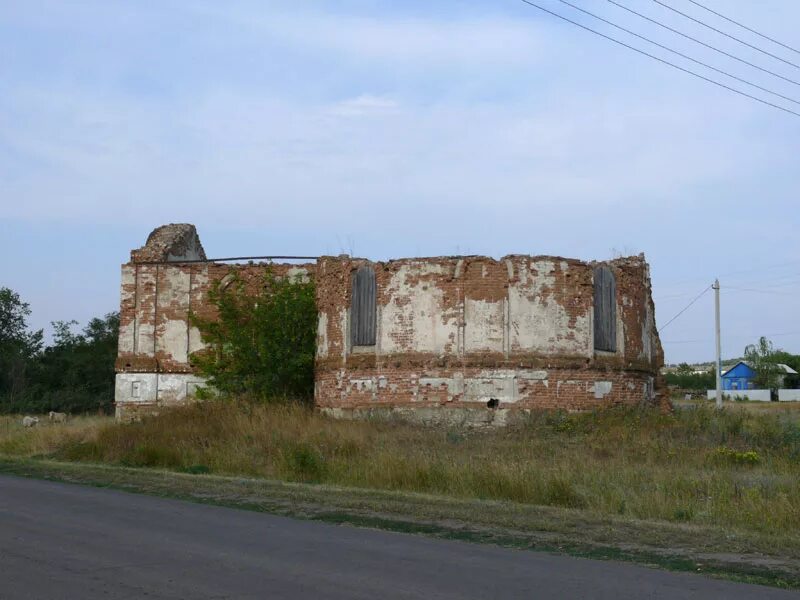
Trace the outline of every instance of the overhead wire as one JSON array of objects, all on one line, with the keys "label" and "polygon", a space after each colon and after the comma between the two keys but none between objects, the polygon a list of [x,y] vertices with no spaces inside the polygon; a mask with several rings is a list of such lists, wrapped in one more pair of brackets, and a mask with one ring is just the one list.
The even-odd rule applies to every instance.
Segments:
[{"label": "overhead wire", "polygon": [[762,33],[740,22],[726,16],[706,6],[695,0],[687,0],[697,6],[723,19],[740,27],[765,39],[794,52],[800,54],[800,51],[788,45]]},{"label": "overhead wire", "polygon": [[673,322],[687,310],[695,303],[705,294],[711,289],[711,286],[708,286],[681,310],[670,319],[664,325],[657,330],[659,334],[668,326]]},{"label": "overhead wire", "polygon": [[[776,295],[796,296],[800,297],[800,293],[796,294],[784,292],[786,290],[791,289],[796,287],[800,288],[800,279],[786,282],[766,285],[762,285],[756,282],[759,288],[747,287],[740,287],[736,285],[724,285],[723,289],[729,290],[765,293],[773,293]],[[690,296],[690,293],[681,293],[653,297],[654,301],[662,302],[672,300],[676,300]],[[772,292],[772,290],[778,290],[778,292]]]},{"label": "overhead wire", "polygon": [[787,281],[778,280],[774,283],[768,283],[759,286],[762,289],[788,288],[800,286],[800,280],[791,280]]},{"label": "overhead wire", "polygon": [[751,99],[763,104],[777,109],[800,118],[800,113],[758,97],[700,74],[642,50],[613,37],[605,34],[537,4],[529,0],[521,0],[522,2],[567,22],[597,35],[624,47],[688,74],[740,95]]},{"label": "overhead wire", "polygon": [[772,291],[767,289],[762,289],[748,288],[732,286],[726,286],[723,288],[727,290],[742,291],[747,292],[781,296],[790,297],[798,297],[798,294],[779,292]]},{"label": "overhead wire", "polygon": [[[544,7],[530,0],[521,0],[526,4],[562,20],[640,54],[728,90],[761,103],[794,115],[800,116],[797,112],[757,97],[685,68],[610,36]],[[768,89],[708,64],[637,33],[580,7],[566,0],[558,0],[563,4],[592,17],[615,28],[688,60],[745,84],[794,103],[800,104],[797,100]],[[646,20],[742,63],[799,86],[799,82],[769,70],[706,43],[625,6],[614,0],[607,1]],[[706,27],[767,55],[800,69],[800,65],[788,61],[741,40],[671,7],[658,0],[652,0],[658,4]],[[713,287],[707,286],[684,307],[664,324],[659,330],[660,333],[683,314]],[[793,296],[790,294],[730,286],[724,288],[741,291],[771,293],[777,295]],[[797,262],[793,262],[739,271],[744,272],[778,267]],[[693,343],[701,340],[685,340],[683,341],[669,341],[664,343]],[[759,33],[768,40],[781,43]],[[686,296],[682,294],[667,297],[675,297]],[[738,25],[748,28],[723,16]],[[770,335],[791,335],[790,333]],[[691,1],[704,9],[699,3]],[[793,284],[789,282],[783,285]]]},{"label": "overhead wire", "polygon": [[679,30],[669,26],[659,21],[641,13],[622,4],[616,0],[607,0],[608,2],[641,18],[692,41],[751,67],[793,84],[800,86],[800,82],[753,63],[698,39]]},{"label": "overhead wire", "polygon": [[660,0],[650,0],[653,2],[667,9],[715,32],[761,53],[798,69],[800,69],[800,65],[785,59],[772,53],[747,42],[712,26],[690,15],[679,10]]},{"label": "overhead wire", "polygon": [[558,0],[562,3],[574,9],[590,16],[598,20],[627,33],[683,58],[709,69],[760,90],[793,103],[800,105],[800,101],[751,82],[727,71],[720,69],[660,43],[615,23],[587,10],[580,7],[566,0]]},{"label": "overhead wire", "polygon": [[751,272],[756,271],[760,271],[773,269],[788,266],[800,265],[800,260],[793,260],[786,262],[778,263],[774,263],[769,265],[765,265],[746,269],[738,270],[721,273],[720,276],[725,276]]},{"label": "overhead wire", "polygon": [[[766,271],[785,267],[789,266],[800,265],[800,260],[794,260],[789,262],[777,263],[744,269],[725,272],[718,274],[719,278],[745,273],[749,273],[757,271]],[[709,278],[707,277],[694,277],[675,281],[669,283],[669,287],[676,287],[680,285],[703,282],[702,281]],[[672,297],[688,296],[688,293],[677,295],[672,295]],[[780,277],[784,277],[788,275],[777,275]]]},{"label": "overhead wire", "polygon": [[800,280],[796,279],[797,275],[795,272],[781,277],[776,278],[748,280],[726,279],[726,282],[735,286],[738,285],[745,285],[749,287],[758,287],[762,289],[768,288],[792,286],[800,284]]},{"label": "overhead wire", "polygon": [[[775,337],[781,337],[795,335],[800,335],[800,331],[795,331],[791,332],[771,333],[750,335],[746,334],[740,334],[726,335],[726,339],[749,339],[761,337],[761,336],[770,338]],[[664,344],[679,344],[702,343],[708,343],[710,339],[694,339],[690,340],[665,340],[660,343]]]}]

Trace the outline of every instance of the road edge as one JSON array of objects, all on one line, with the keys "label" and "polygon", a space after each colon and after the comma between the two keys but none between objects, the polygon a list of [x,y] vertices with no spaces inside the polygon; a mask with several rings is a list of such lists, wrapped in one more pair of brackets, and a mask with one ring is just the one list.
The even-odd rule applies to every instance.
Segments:
[{"label": "road edge", "polygon": [[[396,498],[402,500],[421,497],[427,502],[436,502],[438,497],[407,493],[366,490],[213,475],[194,475],[177,472],[47,460],[0,457],[0,474],[47,480],[141,494],[335,524],[376,529],[473,543],[490,544],[513,549],[559,554],[591,559],[620,561],[669,571],[688,572],[740,582],[787,589],[800,589],[800,570],[761,565],[761,555],[753,555],[753,562],[732,561],[687,553],[678,553],[626,544],[597,542],[586,538],[544,531],[514,530],[502,527],[489,527],[463,519],[421,519],[411,514],[378,510],[376,498]],[[337,506],[322,501],[319,497],[331,490],[358,495],[356,506]],[[230,488],[230,493],[222,494],[209,492],[216,484]],[[497,506],[494,502],[473,501],[476,507]],[[252,495],[252,487],[257,487],[261,494]],[[440,498],[445,504],[450,499]]]}]

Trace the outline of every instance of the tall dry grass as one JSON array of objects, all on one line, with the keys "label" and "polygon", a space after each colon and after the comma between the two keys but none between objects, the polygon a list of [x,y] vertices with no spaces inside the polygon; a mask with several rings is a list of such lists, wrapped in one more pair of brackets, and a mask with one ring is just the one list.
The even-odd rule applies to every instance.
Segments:
[{"label": "tall dry grass", "polygon": [[523,425],[488,431],[423,428],[395,421],[336,421],[295,405],[268,406],[214,401],[176,409],[138,423],[125,424],[72,421],[59,435],[43,429],[0,433],[0,454],[45,455],[67,460],[99,462],[138,467],[158,467],[189,472],[240,475],[395,490],[401,490],[587,509],[600,514],[621,514],[637,518],[706,523],[765,532],[785,532],[800,528],[800,433],[797,413],[755,414],[740,410],[715,411],[709,407],[683,408],[670,415],[634,409],[618,409],[586,414],[543,413],[531,416]]},{"label": "tall dry grass", "polygon": [[46,416],[39,416],[40,422],[37,426],[30,428],[22,427],[22,415],[0,415],[0,455],[33,457],[50,456],[61,449],[72,444],[78,444],[97,434],[102,427],[113,423],[113,417],[87,416],[70,417],[67,422],[58,424],[49,422]]}]

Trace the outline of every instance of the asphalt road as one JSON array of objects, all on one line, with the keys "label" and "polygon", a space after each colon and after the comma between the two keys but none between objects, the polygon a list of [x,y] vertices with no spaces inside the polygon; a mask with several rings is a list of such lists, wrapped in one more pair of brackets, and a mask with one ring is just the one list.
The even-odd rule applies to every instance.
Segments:
[{"label": "asphalt road", "polygon": [[205,599],[296,598],[300,599],[513,598],[593,598],[600,599],[691,598],[762,599],[798,597],[793,592],[716,580],[692,574],[666,572],[624,563],[597,561],[320,523],[114,491],[0,475],[0,599]]}]

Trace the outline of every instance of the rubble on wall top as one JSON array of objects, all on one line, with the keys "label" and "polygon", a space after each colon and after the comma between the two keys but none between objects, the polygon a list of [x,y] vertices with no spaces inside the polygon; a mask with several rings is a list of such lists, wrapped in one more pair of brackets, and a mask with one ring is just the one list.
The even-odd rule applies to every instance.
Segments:
[{"label": "rubble on wall top", "polygon": [[[366,258],[347,255],[312,257],[305,256],[243,257],[212,259],[226,262],[236,260],[251,259],[248,264],[253,264],[253,259],[276,259],[334,260],[358,263],[372,263],[381,264],[387,267],[411,263],[430,263],[450,261],[482,262],[498,264],[508,261],[557,261],[569,264],[594,266],[602,264],[608,264],[620,267],[647,265],[644,253],[631,256],[620,256],[607,260],[586,260],[549,255],[509,254],[499,258],[482,255],[449,255],[422,257],[406,257],[375,261]],[[208,261],[194,225],[187,223],[171,223],[156,228],[150,233],[144,246],[131,251],[131,263],[151,263],[193,261]]]},{"label": "rubble on wall top", "polygon": [[148,237],[145,245],[138,249],[131,251],[131,261],[135,263],[152,262],[171,262],[185,260],[206,260],[206,256],[194,224],[184,223],[162,225],[153,230]]},{"label": "rubble on wall top", "polygon": [[519,260],[565,262],[569,264],[580,264],[593,266],[603,264],[610,264],[620,266],[631,265],[639,265],[646,262],[644,252],[640,254],[598,261],[594,260],[586,260],[550,255],[509,254],[499,258],[483,255],[453,255],[422,257],[414,257],[394,258],[386,260],[372,260],[367,258],[344,255],[319,257],[322,259],[381,264],[387,266],[395,264],[414,263],[414,262],[425,263],[452,261],[485,262],[499,264],[509,260],[515,261]]}]

